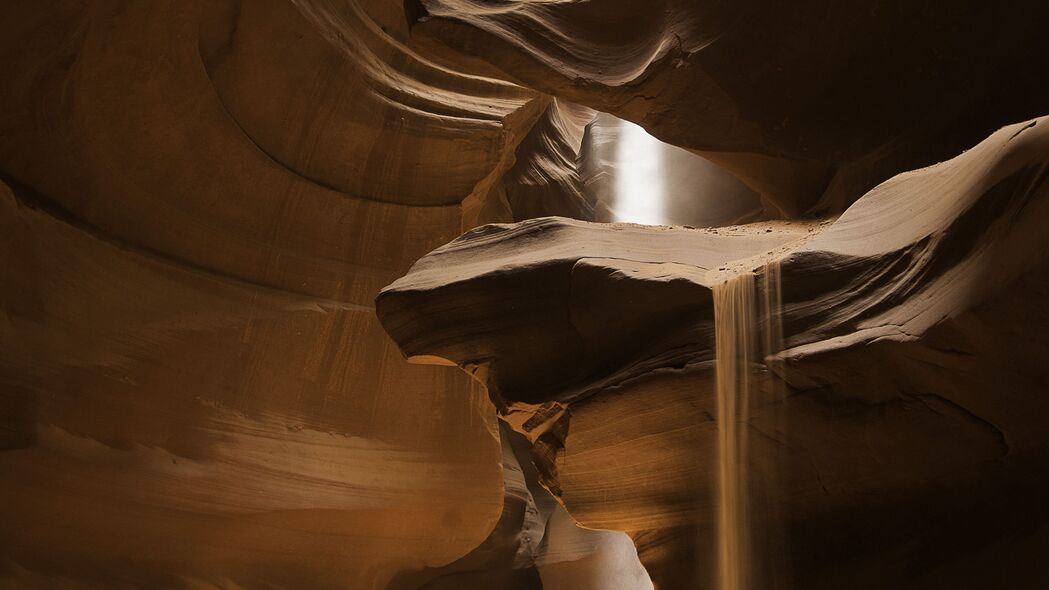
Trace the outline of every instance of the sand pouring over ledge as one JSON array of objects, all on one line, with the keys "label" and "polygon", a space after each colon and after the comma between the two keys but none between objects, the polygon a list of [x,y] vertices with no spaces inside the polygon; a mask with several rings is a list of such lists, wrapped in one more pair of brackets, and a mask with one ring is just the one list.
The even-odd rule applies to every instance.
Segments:
[{"label": "sand pouring over ledge", "polygon": [[[753,353],[746,406],[747,586],[764,590],[1049,588],[1048,372],[1049,326],[1045,189],[1049,3],[913,0],[498,0],[8,0],[0,5],[0,588],[302,588],[310,590],[690,590],[718,587],[719,435],[714,288],[731,276],[754,274],[754,308],[763,308],[771,264],[781,269],[783,338],[753,334]],[[599,224],[617,212],[677,227]],[[660,216],[643,194],[658,187],[667,200]],[[661,163],[635,175],[642,146]]]},{"label": "sand pouring over ledge", "polygon": [[713,286],[715,334],[717,414],[718,439],[717,443],[718,477],[717,517],[718,587],[722,590],[748,590],[751,586],[748,574],[753,568],[749,545],[750,535],[748,484],[749,461],[747,451],[751,364],[755,348],[754,335],[756,330],[755,287],[754,275],[747,272]]},{"label": "sand pouring over ledge", "polygon": [[[1041,119],[1008,126],[951,161],[895,177],[874,189],[833,222],[795,227],[777,224],[701,229],[589,224],[552,218],[482,228],[432,252],[380,295],[376,307],[384,326],[407,355],[432,354],[466,367],[483,380],[499,410],[530,438],[541,479],[583,526],[629,532],[655,584],[673,588],[695,583],[695,572],[718,572],[718,563],[703,556],[717,545],[718,465],[695,459],[719,454],[715,290],[729,278],[753,273],[770,307],[765,362],[769,368],[750,374],[750,391],[763,391],[760,404],[750,403],[747,456],[776,477],[750,478],[749,496],[762,498],[762,509],[750,512],[750,531],[779,527],[784,587],[910,587],[911,570],[875,559],[841,571],[819,556],[829,552],[859,560],[884,539],[904,539],[918,530],[943,531],[943,542],[958,535],[949,526],[960,510],[986,531],[1004,526],[1001,510],[1038,510],[1037,490],[1049,477],[1037,464],[1049,449],[1038,434],[1049,412],[1049,401],[1037,392],[1049,390],[1040,360],[1049,348],[1039,324],[1049,317],[1045,302],[1049,245],[1035,220],[1049,213],[1049,126]],[[1033,347],[1031,355],[999,356],[1019,334]],[[939,486],[919,481],[979,490],[974,497],[943,496]],[[927,575],[952,581],[956,568],[946,566]],[[1018,504],[996,503],[1003,485]],[[991,488],[982,482],[988,472],[998,473]]]}]

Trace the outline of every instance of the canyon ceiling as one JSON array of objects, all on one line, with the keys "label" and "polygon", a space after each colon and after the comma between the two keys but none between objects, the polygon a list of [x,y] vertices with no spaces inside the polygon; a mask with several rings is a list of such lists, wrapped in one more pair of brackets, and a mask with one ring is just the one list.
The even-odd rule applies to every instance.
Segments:
[{"label": "canyon ceiling", "polygon": [[[754,363],[748,431],[755,588],[1044,588],[1049,580],[1042,562],[1049,545],[1049,235],[1049,6],[1039,2],[598,0],[9,0],[0,6],[0,547],[0,587],[87,587],[638,590],[714,587],[717,471],[716,291],[734,276],[753,277],[763,355]],[[621,147],[640,134],[660,160],[660,192],[669,199],[657,218],[635,218],[623,199],[650,185],[628,174],[638,154]]]}]

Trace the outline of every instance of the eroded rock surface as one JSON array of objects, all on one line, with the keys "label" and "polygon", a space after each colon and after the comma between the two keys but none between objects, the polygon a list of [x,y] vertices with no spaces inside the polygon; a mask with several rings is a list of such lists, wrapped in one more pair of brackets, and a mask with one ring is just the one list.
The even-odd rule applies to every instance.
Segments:
[{"label": "eroded rock surface", "polygon": [[[553,100],[514,84],[444,68],[411,49],[401,2],[257,1],[58,2],[12,1],[0,9],[0,228],[0,586],[383,588],[401,573],[442,567],[467,555],[488,539],[505,509],[499,435],[484,389],[450,369],[406,365],[374,317],[373,296],[423,254],[471,227],[518,156],[534,156],[519,146]],[[514,210],[505,208],[489,220],[512,221]]]},{"label": "eroded rock surface", "polygon": [[[654,580],[664,589],[705,576],[710,523],[712,286],[729,275],[779,261],[784,343],[761,368],[752,424],[757,492],[773,571],[806,587],[996,584],[992,572],[1028,570],[1045,541],[1042,481],[1045,336],[1044,217],[1044,121],[1009,128],[953,163],[899,177],[871,193],[834,224],[785,223],[707,230],[602,226],[550,218],[483,228],[438,249],[474,226],[554,215],[603,220],[602,199],[587,190],[585,129],[601,109],[640,123],[660,137],[728,167],[764,197],[765,216],[841,210],[877,181],[954,153],[1004,122],[1042,113],[1045,97],[1044,7],[808,2],[509,2],[309,0],[10,1],[0,10],[0,462],[0,585],[22,587],[537,588],[646,590]],[[418,361],[455,361],[484,383],[449,367],[408,365],[382,328]],[[410,270],[380,301],[384,326],[375,318],[375,295]],[[516,432],[500,434],[492,400]]]},{"label": "eroded rock surface", "polygon": [[1049,441],[1042,426],[1049,415],[1044,359],[1048,358],[1049,243],[1041,226],[1049,211],[1049,120],[1037,119],[1003,128],[969,151],[945,163],[900,175],[874,188],[836,220],[805,226],[760,224],[712,230],[589,224],[554,218],[480,228],[429,254],[378,297],[378,314],[405,354],[446,358],[485,382],[507,421],[530,438],[546,484],[583,526],[629,531],[653,580],[659,588],[685,588],[711,575],[715,432],[712,286],[739,272],[753,272],[777,303],[761,322],[782,327],[782,339],[755,370],[756,387],[748,424],[756,535],[768,578],[799,587],[980,587],[1008,567],[1009,579],[1037,585],[1045,579],[1036,556],[1044,546],[1049,517],[1037,494],[1048,482]]},{"label": "eroded rock surface", "polygon": [[417,43],[457,64],[483,62],[506,78],[637,123],[668,143],[692,149],[733,171],[766,198],[769,211],[790,216],[814,210],[840,211],[877,183],[897,173],[944,160],[1005,124],[1043,114],[1049,91],[1041,75],[1049,60],[1043,27],[1049,9],[1027,3],[1002,6],[968,0],[947,6],[935,1],[879,0],[846,3],[824,0],[785,3],[768,0],[728,2],[684,0],[633,0],[536,2],[516,0],[494,4],[464,0],[411,0],[412,38]]}]

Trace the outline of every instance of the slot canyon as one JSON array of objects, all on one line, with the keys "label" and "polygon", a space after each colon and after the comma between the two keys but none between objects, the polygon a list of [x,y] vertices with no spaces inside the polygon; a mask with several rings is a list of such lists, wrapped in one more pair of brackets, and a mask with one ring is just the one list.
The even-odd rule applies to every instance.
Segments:
[{"label": "slot canyon", "polygon": [[412,590],[720,590],[1049,589],[1049,3],[866,0],[4,0],[0,10],[0,588],[162,588]]}]

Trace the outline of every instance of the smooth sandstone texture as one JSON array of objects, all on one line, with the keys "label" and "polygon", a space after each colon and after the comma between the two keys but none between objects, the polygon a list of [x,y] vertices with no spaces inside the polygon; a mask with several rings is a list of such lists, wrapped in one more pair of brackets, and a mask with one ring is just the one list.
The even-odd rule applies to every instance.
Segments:
[{"label": "smooth sandstone texture", "polygon": [[[350,303],[261,287],[128,249],[16,201],[5,187],[2,199],[3,252],[3,425],[0,496],[5,585],[49,587],[69,581],[90,586],[127,587],[209,584],[381,588],[397,570],[451,561],[484,539],[502,504],[497,440],[483,390],[437,367],[403,367],[394,348],[386,342],[369,309]],[[446,530],[454,526],[463,536],[449,541]]]},{"label": "smooth sandstone texture", "polygon": [[465,0],[409,0],[413,42],[453,64],[476,65],[479,60],[508,79],[640,124],[663,141],[695,151],[732,171],[763,196],[769,213],[794,217],[809,212],[839,212],[878,183],[898,173],[947,159],[1005,124],[1043,114],[1049,90],[1041,74],[1049,63],[1043,23],[1049,15],[1049,7],[1035,3],[1015,3],[1004,6],[969,0],[946,5],[932,0],[865,0],[861,2],[747,0],[728,2],[709,0],[508,1],[495,4]]},{"label": "smooth sandstone texture", "polygon": [[[375,0],[13,0],[0,4],[0,523],[0,587],[538,588],[643,590],[694,584],[710,574],[713,457],[712,286],[731,274],[777,261],[786,341],[757,373],[752,448],[765,571],[803,587],[1001,586],[1002,570],[1037,583],[1039,550],[1045,547],[1043,409],[1046,299],[1041,232],[1045,122],[1008,129],[953,163],[905,175],[872,192],[828,229],[815,222],[691,231],[542,219],[485,228],[431,254],[381,300],[385,325],[418,361],[460,362],[483,384],[450,367],[409,366],[375,317],[374,297],[426,253],[479,225],[556,215],[588,220],[607,216],[588,161],[587,125],[604,109],[731,169],[763,197],[767,217],[841,211],[882,178],[955,154],[1003,123],[1045,112],[1045,7],[1014,4],[774,2],[478,2]],[[705,197],[724,199],[700,224],[719,224],[754,210],[754,196],[728,182]],[[492,401],[518,433],[499,432]]]},{"label": "smooth sandstone texture", "polygon": [[[373,301],[378,290],[402,274],[419,256],[471,228],[516,160],[540,157],[518,147],[553,100],[514,84],[446,69],[409,49],[406,20],[400,2],[219,0],[137,2],[13,1],[0,7],[0,182],[0,586],[384,588],[401,573],[445,566],[472,552],[490,536],[504,513],[504,471],[495,417],[483,388],[451,369],[406,364],[374,318]],[[504,207],[488,220],[511,221],[515,210]],[[504,550],[516,551],[520,541],[511,534]]]},{"label": "smooth sandstone texture", "polygon": [[951,161],[893,177],[864,196],[838,219],[806,227],[761,224],[711,230],[590,224],[554,218],[480,228],[429,254],[378,296],[378,312],[383,325],[406,354],[445,358],[485,381],[506,421],[528,436],[545,484],[583,526],[629,531],[657,588],[686,588],[712,574],[715,415],[711,287],[739,272],[755,272],[761,298],[776,299],[754,330],[780,325],[783,337],[755,371],[748,419],[753,531],[765,571],[754,574],[795,588],[978,587],[1006,578],[1036,587],[1045,581],[1038,555],[1049,519],[1038,493],[1048,482],[1049,441],[1042,426],[1049,415],[1046,341],[1049,245],[1041,222],[1049,215],[1049,120],[1042,118],[1006,127]]},{"label": "smooth sandstone texture", "polygon": [[577,169],[582,155],[582,142],[586,127],[596,114],[593,110],[558,99],[551,99],[542,104],[542,111],[528,133],[516,147],[513,165],[503,173],[477,217],[468,227],[504,220],[517,221],[549,215],[556,215],[580,219],[596,219],[595,198],[586,191]]}]

